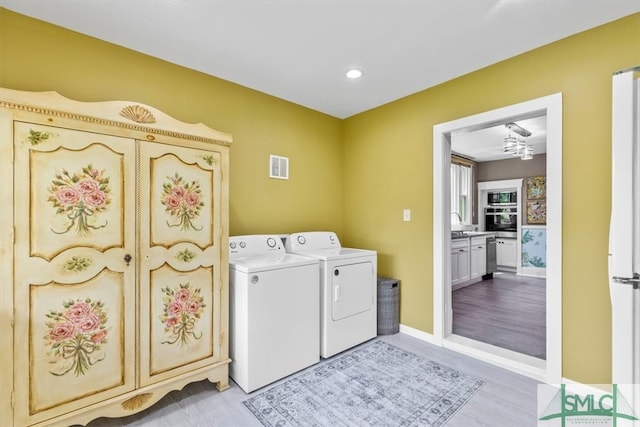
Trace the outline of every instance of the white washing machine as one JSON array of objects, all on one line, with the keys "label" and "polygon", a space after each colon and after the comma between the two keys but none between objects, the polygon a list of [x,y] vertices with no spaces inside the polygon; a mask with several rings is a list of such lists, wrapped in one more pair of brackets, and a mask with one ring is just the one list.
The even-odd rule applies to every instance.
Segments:
[{"label": "white washing machine", "polygon": [[307,367],[319,362],[319,260],[287,253],[280,237],[275,235],[250,235],[229,237],[230,310],[230,376],[244,391],[248,393]]},{"label": "white washing machine", "polygon": [[292,234],[286,238],[285,245],[287,252],[299,254],[320,260],[320,341],[321,357],[326,358],[373,338],[377,336],[377,251],[363,249],[343,248],[336,234],[332,232],[302,232]]}]

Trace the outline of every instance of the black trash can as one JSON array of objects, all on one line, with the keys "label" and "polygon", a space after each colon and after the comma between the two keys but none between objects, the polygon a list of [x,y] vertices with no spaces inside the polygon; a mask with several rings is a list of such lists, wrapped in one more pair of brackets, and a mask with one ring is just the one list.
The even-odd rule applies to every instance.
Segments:
[{"label": "black trash can", "polygon": [[394,334],[399,332],[399,280],[391,278],[381,277],[377,277],[377,335],[387,335]]}]

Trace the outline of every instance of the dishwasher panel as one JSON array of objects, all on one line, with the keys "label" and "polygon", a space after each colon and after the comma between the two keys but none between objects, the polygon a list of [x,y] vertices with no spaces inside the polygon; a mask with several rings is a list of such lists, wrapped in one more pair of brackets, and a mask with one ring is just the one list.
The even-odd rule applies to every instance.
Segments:
[{"label": "dishwasher panel", "polygon": [[482,276],[483,280],[492,279],[493,277],[493,273],[497,270],[496,251],[496,240],[495,236],[487,236],[486,243],[486,274]]}]

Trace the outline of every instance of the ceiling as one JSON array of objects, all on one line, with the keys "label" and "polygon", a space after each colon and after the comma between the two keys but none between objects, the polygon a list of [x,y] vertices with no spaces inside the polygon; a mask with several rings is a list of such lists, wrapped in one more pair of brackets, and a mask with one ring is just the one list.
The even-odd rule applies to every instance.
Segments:
[{"label": "ceiling", "polygon": [[[473,131],[463,131],[451,134],[451,151],[478,162],[512,159],[513,155],[503,153],[503,146],[504,138],[509,135],[509,129],[505,126],[506,122],[501,124]],[[547,149],[547,138],[546,115],[534,117],[518,120],[508,121],[514,123],[532,133],[529,137],[523,138],[527,144],[533,148],[533,155],[546,153]],[[512,135],[518,137],[514,132]]]},{"label": "ceiling", "polygon": [[[345,118],[384,104],[562,38],[640,11],[640,1],[636,0],[0,0],[0,5],[8,9],[233,82],[339,118]],[[350,66],[364,69],[364,77],[350,81],[343,74]]]}]

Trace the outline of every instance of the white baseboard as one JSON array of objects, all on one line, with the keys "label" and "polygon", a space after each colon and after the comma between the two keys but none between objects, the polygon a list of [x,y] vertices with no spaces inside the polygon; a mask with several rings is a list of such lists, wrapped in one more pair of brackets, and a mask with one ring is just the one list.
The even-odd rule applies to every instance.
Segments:
[{"label": "white baseboard", "polygon": [[442,346],[442,342],[432,335],[426,332],[400,324],[399,327],[399,332],[413,337],[437,346]]},{"label": "white baseboard", "polygon": [[522,267],[521,271],[521,275],[526,276],[537,277],[546,278],[546,268],[528,267]]},{"label": "white baseboard", "polygon": [[465,282],[460,283],[456,284],[452,284],[452,291],[454,291],[482,281],[482,277],[476,277],[478,278],[471,279]]}]

